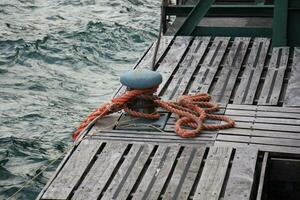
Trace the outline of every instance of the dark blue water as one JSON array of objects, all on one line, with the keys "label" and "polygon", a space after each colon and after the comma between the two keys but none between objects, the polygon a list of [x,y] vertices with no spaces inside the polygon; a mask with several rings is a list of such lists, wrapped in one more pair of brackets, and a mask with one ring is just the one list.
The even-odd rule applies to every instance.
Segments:
[{"label": "dark blue water", "polygon": [[[71,133],[84,117],[93,109],[109,98],[118,85],[118,76],[132,67],[135,62],[155,37],[158,28],[159,10],[159,0],[28,0],[0,0],[0,7],[0,199],[4,199],[10,196],[26,182],[38,173],[38,169],[56,158],[70,146]],[[20,193],[15,197],[19,199],[34,199],[50,177],[58,164],[57,162]]]}]

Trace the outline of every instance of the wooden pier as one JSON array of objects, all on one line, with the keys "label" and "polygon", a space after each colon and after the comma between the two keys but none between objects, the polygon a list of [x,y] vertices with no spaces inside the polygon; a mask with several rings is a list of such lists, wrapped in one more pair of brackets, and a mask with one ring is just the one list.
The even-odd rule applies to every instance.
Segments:
[{"label": "wooden pier", "polygon": [[[162,74],[163,80],[157,93],[165,100],[174,100],[181,95],[199,92],[207,92],[212,95],[214,101],[220,103],[221,107],[219,114],[226,114],[236,121],[236,128],[217,131],[205,131],[195,138],[184,139],[176,135],[174,129],[175,117],[161,110],[161,119],[153,122],[132,118],[123,114],[115,114],[97,122],[82,142],[65,157],[54,176],[37,198],[42,200],[83,199],[89,200],[100,199],[198,199],[202,200],[221,199],[245,200],[260,199],[296,199],[300,194],[300,93],[300,49],[287,47],[271,48],[270,39],[266,38],[231,37],[180,37],[164,36],[162,40],[156,63],[156,70]],[[153,44],[137,63],[135,68],[149,68],[155,47]],[[121,86],[116,95],[121,94],[126,89]],[[220,123],[208,120],[207,123]]]}]

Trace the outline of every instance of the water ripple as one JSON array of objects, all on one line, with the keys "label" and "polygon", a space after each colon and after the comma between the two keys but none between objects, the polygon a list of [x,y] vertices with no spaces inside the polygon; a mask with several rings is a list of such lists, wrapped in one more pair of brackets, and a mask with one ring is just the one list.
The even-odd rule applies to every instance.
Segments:
[{"label": "water ripple", "polygon": [[[123,72],[131,68],[156,35],[158,27],[159,9],[159,1],[141,0],[51,0],[40,1],[10,0],[1,0],[0,7],[0,78],[0,199],[6,198],[11,195],[17,190],[28,180],[38,173],[38,169],[57,157],[69,147],[71,134],[79,123],[88,113],[110,97],[118,85],[118,76]],[[18,195],[16,199],[34,199],[52,174],[58,163],[45,172],[29,187],[24,190]]]}]

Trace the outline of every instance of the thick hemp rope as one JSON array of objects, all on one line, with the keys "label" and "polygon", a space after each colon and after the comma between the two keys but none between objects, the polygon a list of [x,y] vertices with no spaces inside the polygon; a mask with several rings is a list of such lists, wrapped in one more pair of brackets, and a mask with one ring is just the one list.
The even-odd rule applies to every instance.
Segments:
[{"label": "thick hemp rope", "polygon": [[[217,103],[210,102],[211,98],[207,93],[199,93],[194,95],[188,96],[183,96],[179,98],[177,102],[167,101],[163,101],[157,96],[152,94],[156,92],[158,87],[153,88],[140,90],[141,89],[127,91],[119,97],[112,99],[110,103],[104,104],[97,109],[93,112],[85,119],[74,133],[72,137],[73,137],[74,142],[79,135],[89,124],[91,122],[97,118],[102,118],[105,116],[124,109],[125,112],[132,116],[150,119],[159,119],[160,116],[159,113],[150,113],[152,114],[143,113],[130,109],[127,105],[132,99],[136,98],[140,98],[153,101],[155,105],[156,105],[171,113],[175,113],[177,119],[175,128],[175,132],[180,136],[184,138],[195,137],[200,134],[204,130],[213,130],[224,129],[234,127],[235,121],[226,116],[222,115],[211,114],[219,110]],[[207,119],[218,120],[226,122],[225,124],[206,124],[203,122]]]}]

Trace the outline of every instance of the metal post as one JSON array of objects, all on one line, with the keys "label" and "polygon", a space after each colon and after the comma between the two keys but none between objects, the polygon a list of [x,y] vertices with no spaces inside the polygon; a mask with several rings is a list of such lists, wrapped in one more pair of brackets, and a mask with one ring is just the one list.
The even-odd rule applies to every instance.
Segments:
[{"label": "metal post", "polygon": [[284,46],[288,45],[287,44],[287,34],[288,10],[288,0],[275,0],[274,3],[274,9],[273,26],[272,43],[273,47]]}]

